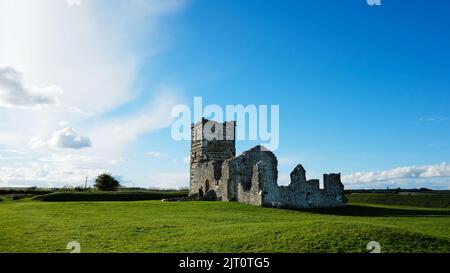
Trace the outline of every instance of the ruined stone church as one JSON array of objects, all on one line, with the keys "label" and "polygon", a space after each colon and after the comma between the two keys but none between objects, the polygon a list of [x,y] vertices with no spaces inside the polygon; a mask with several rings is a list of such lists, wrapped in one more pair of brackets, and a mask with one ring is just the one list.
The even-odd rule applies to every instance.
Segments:
[{"label": "ruined stone church", "polygon": [[277,160],[276,156],[262,146],[257,146],[236,157],[235,138],[236,122],[219,123],[205,119],[201,121],[191,126],[191,134],[190,195],[199,198],[208,196],[208,200],[235,201],[261,206],[289,208],[311,208],[340,207],[345,206],[344,189],[340,174],[325,174],[323,178],[324,188],[320,189],[319,180],[306,180],[306,170],[299,164],[292,172],[290,176],[291,182],[288,186],[278,186],[277,181],[278,177]]}]

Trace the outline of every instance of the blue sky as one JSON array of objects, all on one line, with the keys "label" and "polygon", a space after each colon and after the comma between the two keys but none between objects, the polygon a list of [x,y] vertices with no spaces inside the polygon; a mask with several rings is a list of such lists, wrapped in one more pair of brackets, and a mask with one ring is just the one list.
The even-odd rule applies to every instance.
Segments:
[{"label": "blue sky", "polygon": [[[20,15],[7,17],[0,21],[4,49],[0,51],[3,73],[15,69],[24,75],[15,80],[23,85],[20,96],[42,92],[51,97],[36,107],[36,98],[24,100],[3,97],[3,104],[0,108],[0,186],[23,185],[78,185],[85,175],[92,177],[98,172],[107,171],[122,177],[124,184],[148,187],[187,187],[189,141],[173,141],[170,132],[171,120],[166,112],[175,104],[184,103],[192,106],[194,96],[202,96],[204,104],[280,105],[280,146],[275,152],[279,159],[280,183],[287,183],[289,172],[299,163],[304,164],[309,178],[319,178],[323,172],[342,172],[346,188],[425,187],[448,190],[450,183],[450,121],[450,28],[450,3],[446,1],[383,1],[381,6],[368,6],[365,0],[329,1],[205,1],[130,1],[127,5],[117,1],[81,1],[79,6],[69,6],[62,1],[46,0],[39,5],[25,0],[16,1],[0,0],[4,13]],[[237,146],[239,153],[259,143],[242,141]],[[17,125],[19,119],[28,125]],[[52,27],[56,21],[62,28]],[[28,42],[39,46],[27,47]]]}]

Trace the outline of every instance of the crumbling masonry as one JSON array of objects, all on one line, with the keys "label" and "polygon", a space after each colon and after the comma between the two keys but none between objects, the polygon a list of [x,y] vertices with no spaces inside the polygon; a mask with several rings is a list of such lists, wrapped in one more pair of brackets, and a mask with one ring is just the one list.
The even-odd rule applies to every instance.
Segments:
[{"label": "crumbling masonry", "polygon": [[261,145],[245,152],[239,156],[236,156],[235,141],[235,122],[220,123],[203,119],[201,121],[191,126],[192,133],[190,175],[190,196],[208,196],[209,200],[236,201],[260,206],[294,208],[311,208],[340,207],[345,206],[344,195],[344,187],[341,181],[340,174],[324,174],[324,189],[320,189],[318,180],[306,180],[306,171],[300,164],[291,172],[291,183],[287,186],[277,186],[278,174],[277,166],[278,162],[276,156]]}]

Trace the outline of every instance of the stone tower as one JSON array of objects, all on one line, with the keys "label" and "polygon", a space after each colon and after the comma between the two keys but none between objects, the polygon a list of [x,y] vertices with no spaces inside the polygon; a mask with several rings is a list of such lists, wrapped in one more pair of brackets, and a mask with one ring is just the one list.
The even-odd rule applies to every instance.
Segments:
[{"label": "stone tower", "polygon": [[[193,189],[193,184],[198,183],[199,169],[199,165],[206,162],[211,162],[215,161],[219,163],[236,156],[235,141],[235,130],[236,124],[234,121],[221,123],[214,121],[212,121],[202,118],[202,120],[195,124],[191,124],[191,143],[190,166],[190,188]],[[209,187],[203,190],[205,194]],[[191,194],[195,194],[198,192],[191,192]]]}]

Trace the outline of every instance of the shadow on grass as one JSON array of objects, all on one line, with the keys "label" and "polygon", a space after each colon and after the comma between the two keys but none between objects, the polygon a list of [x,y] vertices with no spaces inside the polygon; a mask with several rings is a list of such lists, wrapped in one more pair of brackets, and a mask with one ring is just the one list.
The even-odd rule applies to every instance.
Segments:
[{"label": "shadow on grass", "polygon": [[310,212],[321,214],[333,215],[346,216],[357,216],[380,217],[387,217],[391,216],[400,217],[423,217],[450,216],[450,210],[419,209],[399,208],[378,207],[359,205],[350,204],[343,208],[331,208],[317,209],[307,210]]}]

